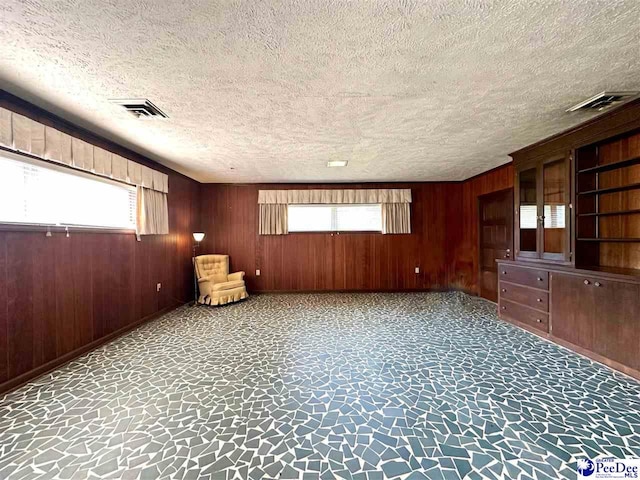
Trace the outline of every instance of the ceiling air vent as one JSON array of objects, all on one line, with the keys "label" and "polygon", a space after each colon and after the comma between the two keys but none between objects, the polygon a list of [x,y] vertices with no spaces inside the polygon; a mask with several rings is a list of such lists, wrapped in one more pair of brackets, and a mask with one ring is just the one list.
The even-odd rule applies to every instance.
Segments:
[{"label": "ceiling air vent", "polygon": [[149,100],[142,98],[135,99],[112,99],[111,102],[122,106],[131,114],[138,118],[168,118],[168,116]]},{"label": "ceiling air vent", "polygon": [[624,92],[612,92],[604,91],[569,108],[566,112],[574,112],[580,110],[601,111],[612,106],[619,104],[628,100],[632,97],[636,96],[639,92],[630,91]]}]

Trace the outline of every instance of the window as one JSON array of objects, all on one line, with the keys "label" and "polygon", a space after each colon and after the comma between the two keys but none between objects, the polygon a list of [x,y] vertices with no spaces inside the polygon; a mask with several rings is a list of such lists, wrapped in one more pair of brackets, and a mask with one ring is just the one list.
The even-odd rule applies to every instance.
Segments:
[{"label": "window", "polygon": [[380,204],[359,204],[321,205],[293,204],[288,206],[288,228],[290,232],[349,231],[382,231],[382,213]]},{"label": "window", "polygon": [[136,191],[134,187],[64,168],[46,164],[42,162],[32,164],[29,159],[2,152],[0,156],[0,223],[14,223],[135,229],[136,223]]}]

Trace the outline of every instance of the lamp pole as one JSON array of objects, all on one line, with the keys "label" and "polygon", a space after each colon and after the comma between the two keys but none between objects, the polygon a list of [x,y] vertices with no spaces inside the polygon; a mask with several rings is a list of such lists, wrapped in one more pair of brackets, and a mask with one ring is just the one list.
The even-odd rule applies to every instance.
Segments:
[{"label": "lamp pole", "polygon": [[201,232],[194,232],[193,237],[195,242],[193,245],[192,264],[193,268],[194,288],[194,299],[193,306],[198,305],[198,283],[196,271],[196,266],[195,262],[196,254],[196,249],[200,247],[200,242],[204,239],[205,234]]}]

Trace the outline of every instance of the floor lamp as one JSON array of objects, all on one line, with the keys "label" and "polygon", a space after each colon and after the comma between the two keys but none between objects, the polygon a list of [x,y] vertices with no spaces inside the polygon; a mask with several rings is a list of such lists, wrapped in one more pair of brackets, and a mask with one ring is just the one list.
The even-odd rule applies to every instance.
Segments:
[{"label": "floor lamp", "polygon": [[193,253],[192,260],[193,266],[194,288],[194,301],[193,306],[198,305],[198,284],[195,266],[196,249],[200,247],[200,242],[205,238],[205,234],[201,232],[195,232],[192,234],[195,242],[193,245]]}]

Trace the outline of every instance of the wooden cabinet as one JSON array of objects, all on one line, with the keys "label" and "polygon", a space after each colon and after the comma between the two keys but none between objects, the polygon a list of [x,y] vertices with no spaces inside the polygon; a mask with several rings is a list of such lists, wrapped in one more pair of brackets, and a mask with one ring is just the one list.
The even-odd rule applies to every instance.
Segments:
[{"label": "wooden cabinet", "polygon": [[640,278],[608,273],[576,269],[568,266],[549,266],[543,269],[536,263],[498,261],[500,278],[498,311],[501,318],[531,330],[588,356],[640,378]]},{"label": "wooden cabinet", "polygon": [[559,154],[530,161],[516,162],[515,167],[515,237],[515,249],[516,259],[549,261],[563,263],[571,263],[571,252],[570,232],[571,218],[570,214],[571,156],[570,152]]}]

